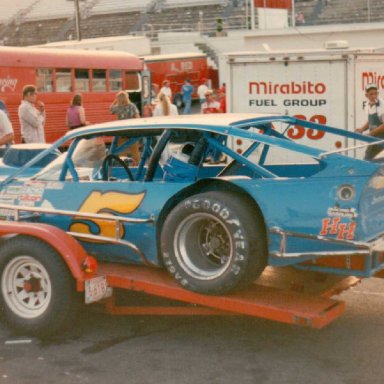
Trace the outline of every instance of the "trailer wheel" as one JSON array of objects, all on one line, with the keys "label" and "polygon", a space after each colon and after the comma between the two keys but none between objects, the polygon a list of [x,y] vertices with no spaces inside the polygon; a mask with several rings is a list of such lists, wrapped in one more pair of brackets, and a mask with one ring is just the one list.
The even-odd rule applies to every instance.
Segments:
[{"label": "trailer wheel", "polygon": [[75,316],[77,305],[73,280],[66,266],[58,253],[47,244],[35,238],[26,236],[17,236],[3,243],[0,249],[0,263],[1,285],[0,306],[6,322],[17,331],[36,336],[48,336],[58,332]]},{"label": "trailer wheel", "polygon": [[164,264],[168,270],[182,286],[188,289],[205,294],[220,294],[233,290],[240,289],[254,281],[263,271],[267,262],[267,250],[264,224],[258,212],[250,206],[249,201],[234,193],[214,191],[192,196],[179,203],[168,216],[164,223],[161,238],[161,247]]}]

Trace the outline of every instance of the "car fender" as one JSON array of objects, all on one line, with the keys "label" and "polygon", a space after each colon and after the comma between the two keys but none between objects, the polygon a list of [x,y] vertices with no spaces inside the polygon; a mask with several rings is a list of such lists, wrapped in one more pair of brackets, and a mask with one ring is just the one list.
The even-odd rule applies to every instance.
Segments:
[{"label": "car fender", "polygon": [[85,260],[88,255],[84,249],[77,240],[59,228],[47,224],[31,223],[25,223],[6,221],[0,221],[0,236],[2,241],[6,241],[7,238],[17,235],[25,235],[37,238],[48,244],[60,254],[76,282],[78,292],[84,290],[85,273],[82,266]]}]

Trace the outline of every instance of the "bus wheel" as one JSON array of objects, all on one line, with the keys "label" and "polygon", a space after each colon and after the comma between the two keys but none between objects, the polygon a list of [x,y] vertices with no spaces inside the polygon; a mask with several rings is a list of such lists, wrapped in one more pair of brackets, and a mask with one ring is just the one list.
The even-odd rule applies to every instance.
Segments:
[{"label": "bus wheel", "polygon": [[76,299],[73,279],[59,254],[47,244],[40,240],[27,236],[17,236],[3,243],[0,249],[0,277],[1,285],[0,306],[6,322],[17,331],[36,336],[48,336],[58,332],[74,318],[77,300]]},{"label": "bus wheel", "polygon": [[164,264],[168,270],[182,286],[188,289],[205,294],[222,294],[232,290],[240,289],[254,281],[263,271],[267,262],[267,248],[264,224],[258,212],[250,207],[249,200],[234,193],[215,191],[194,195],[179,203],[168,216],[164,223],[161,238],[161,247]]},{"label": "bus wheel", "polygon": [[176,94],[173,101],[177,108],[182,108],[184,105],[182,98],[183,97],[179,94]]}]

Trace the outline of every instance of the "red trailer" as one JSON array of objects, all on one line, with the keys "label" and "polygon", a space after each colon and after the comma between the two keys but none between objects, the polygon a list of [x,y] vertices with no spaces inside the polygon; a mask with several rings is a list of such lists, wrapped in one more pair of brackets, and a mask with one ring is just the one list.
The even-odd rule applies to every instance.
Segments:
[{"label": "red trailer", "polygon": [[[321,274],[315,272],[299,271],[290,267],[267,268],[257,282],[247,289],[222,296],[208,296],[183,289],[173,278],[164,271],[150,266],[137,266],[112,263],[99,263],[85,251],[76,238],[80,234],[66,232],[54,226],[44,224],[3,221],[0,224],[0,249],[2,256],[0,260],[1,284],[0,307],[8,324],[17,330],[31,335],[44,336],[56,333],[71,322],[81,301],[87,304],[95,303],[102,304],[106,312],[115,315],[246,315],[314,328],[322,328],[340,316],[344,310],[344,303],[331,297],[357,284],[360,278]],[[168,299],[166,304],[163,300],[155,305],[118,305],[115,294],[116,290],[122,290],[144,294],[159,298]],[[104,214],[97,217],[107,221],[118,222],[115,217]],[[74,214],[85,219],[96,216],[79,212]],[[16,207],[15,220],[22,218]],[[65,211],[55,212],[65,215],[72,214]],[[36,209],[31,207],[31,213]],[[24,213],[28,210],[23,208]]]},{"label": "red trailer", "polygon": [[169,80],[174,102],[179,108],[183,105],[182,101],[181,88],[185,80],[189,79],[194,87],[195,91],[193,95],[193,99],[199,99],[196,92],[199,85],[206,79],[210,82],[210,88],[218,89],[218,71],[209,65],[207,55],[198,53],[185,53],[183,54],[172,54],[148,56],[143,57],[146,65],[151,74],[152,79],[152,83],[157,85],[160,90],[164,80]]}]

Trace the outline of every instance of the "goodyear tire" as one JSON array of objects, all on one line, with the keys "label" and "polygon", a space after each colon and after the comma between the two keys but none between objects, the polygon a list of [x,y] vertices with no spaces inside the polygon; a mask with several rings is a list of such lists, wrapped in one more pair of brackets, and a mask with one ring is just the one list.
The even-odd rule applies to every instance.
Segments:
[{"label": "goodyear tire", "polygon": [[0,306],[5,321],[18,332],[35,336],[49,336],[56,333],[67,325],[75,316],[77,305],[73,279],[59,254],[47,244],[35,238],[26,236],[17,236],[2,244],[0,248],[0,279],[1,285]]},{"label": "goodyear tire", "polygon": [[248,199],[243,198],[233,193],[215,191],[192,196],[179,203],[170,213],[164,223],[161,238],[161,246],[164,264],[168,270],[183,287],[198,292],[206,294],[222,294],[232,290],[240,289],[254,281],[261,273],[267,264],[267,250],[264,224],[258,212],[253,208]]}]

